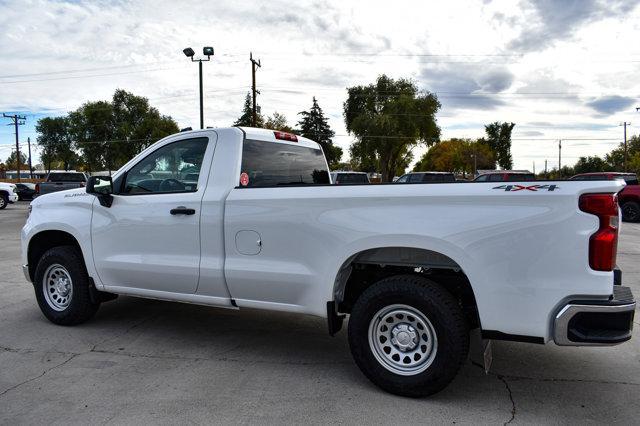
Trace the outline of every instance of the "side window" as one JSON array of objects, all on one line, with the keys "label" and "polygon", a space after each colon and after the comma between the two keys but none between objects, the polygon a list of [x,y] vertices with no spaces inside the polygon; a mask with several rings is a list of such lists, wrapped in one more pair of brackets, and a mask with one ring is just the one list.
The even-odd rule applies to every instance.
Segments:
[{"label": "side window", "polygon": [[504,181],[503,176],[502,174],[496,173],[497,174],[493,174],[489,175],[489,181],[495,182],[499,182]]},{"label": "side window", "polygon": [[209,138],[195,138],[177,141],[164,146],[151,153],[127,172],[122,192],[124,194],[175,193],[197,191],[199,175]]},{"label": "side window", "polygon": [[476,178],[475,181],[482,182],[486,182],[488,177],[488,175],[486,174],[482,175],[481,175]]},{"label": "side window", "polygon": [[418,182],[422,182],[423,180],[424,174],[420,173],[417,173],[409,175],[408,182],[413,183]]},{"label": "side window", "polygon": [[409,175],[404,175],[402,176],[395,181],[398,183],[406,183],[408,179]]}]

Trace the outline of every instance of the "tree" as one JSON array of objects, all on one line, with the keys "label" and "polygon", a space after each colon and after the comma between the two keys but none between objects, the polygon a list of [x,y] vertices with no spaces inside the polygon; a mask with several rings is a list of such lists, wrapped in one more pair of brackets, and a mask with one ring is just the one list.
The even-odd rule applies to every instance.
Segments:
[{"label": "tree", "polygon": [[587,157],[580,157],[579,159],[573,167],[575,174],[606,171],[611,171],[611,166],[603,159],[597,156],[589,156]]},{"label": "tree", "polygon": [[351,148],[352,155],[360,155],[360,164],[373,165],[382,173],[382,182],[390,182],[400,166],[411,153],[412,148],[418,144],[433,145],[439,140],[440,130],[436,123],[435,114],[441,105],[434,94],[419,91],[415,83],[406,79],[395,80],[382,74],[375,83],[365,86],[348,87],[348,97],[344,104],[344,115],[347,131],[358,139]]},{"label": "tree", "polygon": [[150,106],[147,98],[135,95],[124,90],[116,90],[112,100],[112,109],[114,129],[114,139],[119,141],[111,144],[116,164],[119,167],[124,164],[130,159],[156,141],[166,136],[180,131],[177,124],[171,117],[161,115],[157,109]]},{"label": "tree", "polygon": [[68,170],[74,167],[79,161],[78,156],[75,150],[75,145],[70,130],[70,122],[68,117],[45,117],[37,121],[36,125],[37,137],[37,143],[41,149],[41,160],[48,170],[51,170],[53,162],[61,162],[64,169]]},{"label": "tree", "polygon": [[487,135],[486,144],[492,149],[495,154],[496,160],[500,168],[506,170],[512,169],[513,165],[512,155],[510,150],[511,146],[511,134],[515,124],[513,123],[501,122],[495,122],[485,126],[485,130]]},{"label": "tree", "polygon": [[246,127],[264,127],[264,120],[263,116],[259,113],[257,113],[255,126],[253,126],[253,114],[252,99],[251,94],[249,91],[246,96],[244,104],[241,115],[233,124],[233,126]]},{"label": "tree", "polygon": [[146,147],[164,137],[179,131],[177,124],[171,117],[161,115],[157,109],[150,106],[147,99],[119,89],[114,92],[112,101],[87,102],[76,110],[71,112],[65,117],[48,117],[40,119],[36,126],[38,144],[41,148],[41,161],[49,171],[57,161],[61,161],[65,169],[82,166],[89,171],[96,171],[105,168],[111,171],[117,169]]},{"label": "tree", "polygon": [[[4,166],[8,170],[17,170],[17,157],[15,149],[11,153],[5,162]],[[21,170],[28,170],[28,159],[26,155],[22,152],[20,152],[20,166]]]},{"label": "tree", "polygon": [[[618,146],[605,156],[605,160],[614,171],[624,171],[624,144],[622,141]],[[640,136],[635,135],[628,139],[627,144],[627,156],[630,164],[630,159],[640,152]],[[629,166],[628,164],[628,169],[631,170]]]},{"label": "tree", "polygon": [[429,149],[417,163],[414,167],[413,171],[444,171],[456,173],[461,173],[464,177],[468,173],[473,173],[474,167],[478,169],[491,169],[495,164],[494,153],[488,145],[482,142],[474,141],[467,139],[460,139],[454,138],[446,141],[442,141]]},{"label": "tree", "polygon": [[301,136],[311,139],[319,143],[323,150],[330,168],[336,169],[342,157],[342,148],[334,145],[332,139],[335,135],[328,122],[328,118],[324,114],[315,97],[313,97],[312,106],[308,111],[303,111],[299,113],[302,117],[298,123]]},{"label": "tree", "polygon": [[267,119],[264,125],[264,128],[281,131],[285,132],[294,133],[294,129],[287,124],[286,116],[275,111],[272,116]]},{"label": "tree", "polygon": [[69,131],[76,144],[77,148],[81,151],[89,171],[97,171],[107,168],[113,169],[115,166],[115,156],[111,149],[110,141],[115,140],[115,127],[113,121],[113,108],[110,102],[106,101],[98,101],[85,103],[79,108],[69,114],[69,120],[70,122]]}]

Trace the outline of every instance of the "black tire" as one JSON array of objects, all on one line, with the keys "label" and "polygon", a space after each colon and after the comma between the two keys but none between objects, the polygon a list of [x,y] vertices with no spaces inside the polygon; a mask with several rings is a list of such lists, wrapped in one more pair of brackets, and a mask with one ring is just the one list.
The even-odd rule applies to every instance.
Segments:
[{"label": "black tire", "polygon": [[[348,326],[348,335],[351,352],[356,363],[366,377],[379,387],[393,394],[411,397],[422,397],[436,393],[443,389],[453,380],[462,364],[467,358],[469,347],[469,329],[464,315],[456,299],[440,285],[423,277],[415,275],[400,275],[381,280],[365,290],[357,300],[352,310]],[[402,375],[389,370],[376,356],[369,341],[370,326],[374,330],[374,317],[382,310],[397,305],[406,305],[423,314],[433,327],[436,337],[437,348],[430,364],[425,364],[424,370],[411,375]],[[379,325],[385,325],[382,321]]]},{"label": "black tire", "polygon": [[[72,246],[59,246],[45,252],[38,262],[33,283],[38,304],[45,317],[55,324],[62,325],[74,325],[83,323],[92,317],[99,308],[100,303],[92,303],[89,291],[89,278],[81,254],[77,248]],[[45,295],[46,287],[44,283],[45,273],[52,268],[56,268],[60,265],[70,277],[72,290],[67,307],[57,309],[52,306],[53,302],[48,301]]]},{"label": "black tire", "polygon": [[636,222],[640,221],[640,203],[633,201],[628,201],[621,205],[622,211],[622,220],[628,222]]},{"label": "black tire", "polygon": [[9,203],[7,194],[1,193],[0,194],[0,210],[5,209]]}]

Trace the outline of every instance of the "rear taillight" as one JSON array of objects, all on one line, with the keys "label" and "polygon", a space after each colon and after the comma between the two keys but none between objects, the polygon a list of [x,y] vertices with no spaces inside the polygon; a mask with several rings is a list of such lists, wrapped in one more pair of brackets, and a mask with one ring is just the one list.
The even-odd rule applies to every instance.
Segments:
[{"label": "rear taillight", "polygon": [[40,187],[39,183],[36,183],[35,187],[35,191],[38,195],[40,192]]},{"label": "rear taillight", "polygon": [[600,271],[612,271],[615,266],[616,262],[618,231],[618,202],[616,194],[583,194],[579,200],[579,206],[580,210],[598,216],[599,220],[599,229],[590,237],[589,250],[589,264],[592,269]]}]

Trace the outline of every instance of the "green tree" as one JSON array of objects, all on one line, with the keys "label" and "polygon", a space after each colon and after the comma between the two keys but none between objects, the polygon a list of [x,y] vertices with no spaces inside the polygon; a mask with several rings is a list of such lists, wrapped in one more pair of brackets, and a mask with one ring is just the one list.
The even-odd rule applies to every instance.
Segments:
[{"label": "green tree", "polygon": [[495,154],[496,160],[500,168],[507,170],[512,169],[513,163],[511,152],[511,134],[515,125],[514,123],[500,122],[495,122],[485,126],[485,131],[487,136],[486,143],[492,150]]},{"label": "green tree", "polygon": [[[5,162],[4,166],[8,170],[17,170],[17,157],[15,149],[11,153]],[[26,155],[22,152],[20,152],[20,170],[28,170],[28,159]]]},{"label": "green tree", "polygon": [[170,117],[161,115],[157,109],[149,105],[148,99],[122,90],[116,90],[113,97],[112,104],[113,122],[115,126],[114,138],[118,141],[112,144],[117,167],[119,167],[156,141],[179,131],[177,123]]},{"label": "green tree", "polygon": [[339,146],[334,145],[332,139],[335,135],[328,122],[328,118],[324,114],[315,97],[313,97],[312,105],[309,110],[300,112],[301,118],[298,124],[301,136],[311,139],[319,143],[323,150],[330,168],[336,169],[342,157],[343,151]]},{"label": "green tree", "polygon": [[411,154],[411,148],[419,144],[433,145],[439,140],[440,130],[436,123],[435,114],[441,105],[434,94],[420,92],[413,81],[405,79],[395,80],[382,74],[373,85],[348,87],[348,97],[344,104],[344,115],[347,131],[358,139],[351,150],[352,155],[360,155],[360,164],[375,165],[381,173],[383,182],[390,182],[407,156]]},{"label": "green tree", "polygon": [[575,174],[585,173],[606,171],[610,171],[611,167],[605,160],[600,157],[596,156],[590,156],[586,157],[580,157],[576,163],[573,168]]},{"label": "green tree", "polygon": [[[605,156],[605,160],[609,165],[613,171],[624,171],[624,144],[622,141],[618,146]],[[640,153],[640,136],[635,135],[628,139],[627,144],[627,153],[628,161],[638,153]],[[629,166],[628,164],[628,169],[631,170]]]},{"label": "green tree", "polygon": [[69,114],[69,132],[77,147],[82,152],[88,171],[95,171],[104,168],[115,171],[142,150],[158,140],[164,137],[179,131],[177,123],[169,116],[161,115],[157,109],[150,106],[147,98],[138,96],[123,90],[117,89],[114,94],[111,102],[106,101],[88,102]]},{"label": "green tree", "polygon": [[79,108],[69,114],[69,118],[70,124],[69,131],[76,144],[77,148],[81,151],[87,166],[88,171],[98,171],[105,168],[114,169],[116,163],[115,154],[112,150],[111,141],[115,139],[115,130],[113,108],[110,102],[106,101],[98,101],[85,103]]},{"label": "green tree", "polygon": [[39,120],[36,125],[37,139],[37,143],[41,150],[41,161],[46,166],[47,170],[51,170],[53,162],[61,162],[64,169],[68,170],[74,167],[78,162],[78,156],[75,150],[76,148],[73,138],[70,132],[70,122],[68,117],[46,117]]},{"label": "green tree", "polygon": [[446,141],[442,141],[428,150],[416,164],[413,171],[445,171],[463,174],[466,178],[466,173],[474,173],[474,166],[478,169],[491,169],[495,164],[494,153],[488,145],[482,142],[474,141],[467,139],[460,139],[454,138]]},{"label": "green tree", "polygon": [[264,124],[264,128],[268,129],[281,131],[285,132],[294,133],[294,129],[288,125],[287,121],[286,116],[275,111],[272,116],[267,118],[266,122]]},{"label": "green tree", "polygon": [[[252,98],[249,91],[246,96],[241,115],[233,124],[233,126],[244,127],[254,127],[252,117],[253,119]],[[256,123],[255,127],[264,127],[264,120],[263,116],[257,112]]]}]

